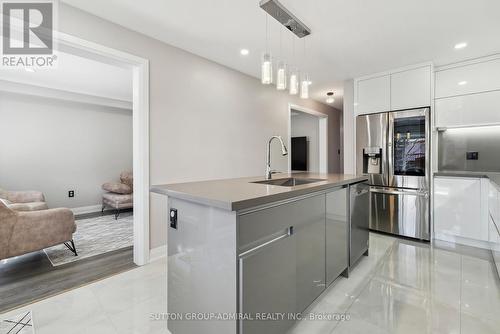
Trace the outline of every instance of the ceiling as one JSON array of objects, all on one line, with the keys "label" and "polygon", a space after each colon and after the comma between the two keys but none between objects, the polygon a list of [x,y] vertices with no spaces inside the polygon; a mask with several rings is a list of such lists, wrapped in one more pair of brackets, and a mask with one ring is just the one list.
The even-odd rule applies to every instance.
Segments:
[{"label": "ceiling", "polygon": [[[296,42],[295,63],[305,63],[312,81],[311,96],[323,102],[327,91],[334,90],[336,98],[335,107],[342,108],[342,92],[344,80],[363,75],[425,61],[432,61],[438,65],[500,52],[500,1],[496,0],[411,0],[282,0],[280,1],[312,30],[312,34],[306,38],[307,62],[302,62],[303,48],[302,40]],[[145,34],[258,78],[260,57],[265,47],[265,15],[258,5],[258,0],[103,0],[99,1],[77,0],[63,0],[64,2],[131,29]],[[275,56],[280,54],[280,25],[271,18],[271,49]],[[291,46],[292,34],[283,30],[282,37],[282,54],[290,63],[292,57]],[[455,51],[454,44],[467,41],[469,47]],[[242,47],[250,50],[249,56],[241,56],[239,51]]]},{"label": "ceiling", "polygon": [[23,69],[9,69],[4,67],[0,67],[0,78],[4,80],[61,90],[76,93],[109,98],[124,101],[132,101],[132,70],[108,64],[66,53],[59,51],[58,54],[57,67],[53,68],[39,68],[34,72],[29,72]]}]

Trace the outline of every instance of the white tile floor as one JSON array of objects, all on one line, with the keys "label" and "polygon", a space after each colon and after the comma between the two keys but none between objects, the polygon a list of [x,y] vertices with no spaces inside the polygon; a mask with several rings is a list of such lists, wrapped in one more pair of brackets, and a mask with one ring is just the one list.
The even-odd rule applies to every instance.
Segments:
[{"label": "white tile floor", "polygon": [[[486,259],[430,247],[424,244],[414,243],[376,234],[370,234],[370,256],[364,259],[354,268],[349,279],[340,278],[307,310],[313,314],[344,313],[351,318],[347,321],[303,320],[291,330],[291,334],[390,333],[420,333],[479,334],[500,333],[500,284],[491,262]],[[26,310],[32,310],[37,334],[70,332],[75,333],[109,334],[118,333],[167,333],[165,321],[151,321],[151,314],[166,312],[166,259],[150,264],[33,304],[1,315],[0,319],[6,318]]]}]

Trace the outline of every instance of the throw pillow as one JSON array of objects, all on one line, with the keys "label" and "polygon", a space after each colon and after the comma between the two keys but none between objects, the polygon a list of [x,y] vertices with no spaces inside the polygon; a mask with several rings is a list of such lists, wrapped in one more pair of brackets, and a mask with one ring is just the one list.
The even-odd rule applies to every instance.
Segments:
[{"label": "throw pillow", "polygon": [[123,171],[120,175],[120,180],[122,183],[127,185],[131,187],[132,189],[133,185],[133,173],[130,171]]}]

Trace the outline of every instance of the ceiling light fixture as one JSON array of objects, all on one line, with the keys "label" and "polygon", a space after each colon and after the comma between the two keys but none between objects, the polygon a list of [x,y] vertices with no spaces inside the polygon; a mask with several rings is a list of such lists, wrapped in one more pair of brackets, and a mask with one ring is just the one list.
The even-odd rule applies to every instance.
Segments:
[{"label": "ceiling light fixture", "polygon": [[466,47],[467,47],[467,43],[463,42],[459,43],[458,43],[453,47],[458,50],[458,49],[462,49]]},{"label": "ceiling light fixture", "polygon": [[[281,59],[278,63],[277,67],[276,86],[277,90],[286,90],[287,86],[287,65],[285,61]],[[280,29],[280,45],[279,56],[283,58],[282,49],[282,29]]]},{"label": "ceiling light fixture", "polygon": [[[289,94],[292,95],[297,95],[299,91],[299,75],[298,68],[294,66],[290,66],[289,81]],[[295,60],[295,40],[293,35],[292,37],[292,62],[296,61]]]},{"label": "ceiling light fixture", "polygon": [[334,92],[329,92],[325,95],[327,95],[326,103],[330,104],[334,103],[335,99],[333,98]]},{"label": "ceiling light fixture", "polygon": [[33,73],[35,72],[35,69],[31,67],[24,67],[25,71]]},{"label": "ceiling light fixture", "polygon": [[[309,82],[310,82],[308,74],[304,71],[301,76],[301,80],[300,89],[301,89],[300,93],[300,97],[303,99],[308,99],[309,97]],[[303,42],[304,40],[303,49],[303,67],[305,68],[307,62],[306,45],[306,40],[304,37]]]},{"label": "ceiling light fixture", "polygon": [[458,85],[462,86],[467,84],[467,81],[462,81],[458,82]]},{"label": "ceiling light fixture", "polygon": [[268,17],[266,14],[266,50],[262,57],[261,64],[261,80],[262,84],[269,85],[267,84],[272,84],[273,79],[273,75],[272,60],[271,54],[269,51],[269,28]]},{"label": "ceiling light fixture", "polygon": [[245,56],[249,54],[249,50],[247,49],[241,49],[240,52],[241,55]]},{"label": "ceiling light fixture", "polygon": [[[261,0],[259,5],[263,10],[295,35],[292,37],[292,52],[291,63],[285,62],[281,53],[282,46],[281,31],[280,29],[280,60],[277,65],[276,89],[281,90],[285,90],[288,88],[290,94],[295,95],[299,94],[299,89],[302,98],[309,98],[309,93],[308,86],[311,84],[307,74],[303,77],[305,79],[304,88],[300,87],[302,77],[299,77],[299,71],[297,67],[290,64],[294,64],[294,37],[296,36],[300,38],[304,37],[310,34],[311,30],[298,19],[277,0]],[[273,84],[273,59],[269,50],[269,30],[268,15],[266,15],[266,50],[262,57],[261,66],[261,80],[262,84]]]}]

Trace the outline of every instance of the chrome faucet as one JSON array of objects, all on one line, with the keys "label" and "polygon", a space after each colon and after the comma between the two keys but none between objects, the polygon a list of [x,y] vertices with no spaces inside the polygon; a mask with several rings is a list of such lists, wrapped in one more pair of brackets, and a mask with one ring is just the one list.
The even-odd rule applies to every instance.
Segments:
[{"label": "chrome faucet", "polygon": [[269,140],[267,148],[267,154],[266,175],[266,180],[270,180],[272,176],[273,172],[271,169],[271,161],[270,163],[271,157],[271,144],[274,139],[278,139],[280,141],[282,153],[283,156],[286,156],[288,153],[287,149],[285,145],[281,136],[272,136]]}]

